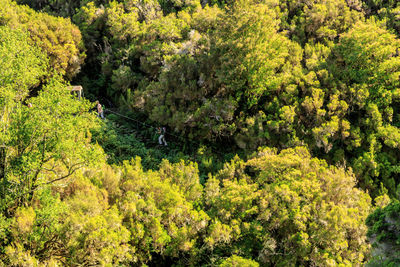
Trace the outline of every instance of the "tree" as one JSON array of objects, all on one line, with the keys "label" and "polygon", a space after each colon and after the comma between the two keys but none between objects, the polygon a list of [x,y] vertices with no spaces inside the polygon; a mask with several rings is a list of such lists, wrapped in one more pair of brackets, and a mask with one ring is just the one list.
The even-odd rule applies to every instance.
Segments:
[{"label": "tree", "polygon": [[[182,48],[179,53],[165,58],[165,64],[157,81],[152,82],[146,87],[141,87],[136,91],[135,98],[136,105],[144,109],[153,120],[169,124],[173,128],[194,137],[213,140],[217,137],[226,137],[233,134],[246,136],[246,134],[253,125],[246,127],[247,118],[254,121],[258,119],[263,120],[263,111],[269,108],[274,112],[278,107],[265,107],[263,103],[276,99],[282,89],[294,82],[292,74],[300,70],[301,48],[286,38],[282,33],[277,33],[278,25],[277,14],[266,4],[256,4],[250,1],[236,2],[229,13],[220,13],[219,9],[214,9],[213,17],[206,20],[215,19],[215,29],[210,29],[208,35],[192,30],[189,35],[190,39]],[[263,142],[258,135],[255,141],[246,143],[252,148]],[[266,130],[262,128],[260,135],[264,135]],[[248,113],[257,114],[248,118]],[[271,114],[271,120],[275,116]]]},{"label": "tree", "polygon": [[[132,247],[132,262],[145,263],[152,259],[152,251],[163,257],[170,257],[178,261],[180,256],[187,255],[196,255],[196,244],[199,237],[199,233],[203,231],[207,225],[208,217],[202,210],[196,210],[192,202],[185,198],[185,186],[181,187],[184,180],[173,176],[173,173],[169,174],[167,170],[166,162],[163,163],[164,167],[161,175],[154,171],[143,172],[140,162],[138,157],[130,162],[124,162],[123,169],[123,174],[121,178],[120,187],[124,193],[121,197],[118,204],[119,209],[123,217],[124,226],[130,230],[131,236],[130,244]],[[183,257],[181,262],[186,265],[190,263]],[[170,166],[174,169],[191,167],[177,166]],[[189,193],[188,198],[190,199],[194,195]],[[198,181],[195,181],[199,187]]]},{"label": "tree", "polygon": [[367,255],[369,246],[366,240],[367,227],[363,224],[370,211],[370,196],[355,187],[356,181],[354,175],[342,169],[330,166],[325,161],[313,158],[305,148],[299,148],[287,149],[278,154],[274,149],[261,149],[253,158],[246,162],[236,159],[229,164],[215,177],[207,181],[205,190],[206,210],[213,222],[210,226],[206,243],[209,249],[221,256],[232,251],[240,251],[242,257],[259,259],[261,264],[278,266],[299,265],[316,265],[333,266],[341,264],[361,264]]},{"label": "tree", "polygon": [[374,17],[380,20],[385,21],[387,27],[395,30],[399,35],[400,31],[400,25],[399,20],[398,13],[400,9],[400,6],[398,2],[393,0],[385,1],[363,0],[363,9],[365,12],[367,17]]},{"label": "tree", "polygon": [[238,266],[249,267],[258,267],[259,265],[258,263],[252,260],[242,258],[238,256],[234,255],[224,260],[223,261],[219,266],[222,267],[234,267]]},{"label": "tree", "polygon": [[[20,30],[13,30],[6,26],[0,26],[0,52],[3,56],[0,60],[0,68],[3,70],[0,75],[0,126],[2,130],[0,133],[0,144],[2,148],[1,163],[2,161],[0,181],[2,186],[0,195],[3,201],[6,197],[7,184],[6,179],[7,158],[9,152],[7,148],[13,137],[12,133],[8,130],[9,124],[14,113],[18,111],[20,104],[28,94],[30,87],[37,86],[46,74],[47,60],[44,54],[35,46],[29,45],[28,40],[28,35]],[[29,65],[29,69],[25,66]]]},{"label": "tree", "polygon": [[[286,0],[280,0],[279,4],[282,13],[280,17],[282,21],[281,27],[286,30],[288,30],[292,40],[298,41],[303,45],[308,42],[321,42],[323,43],[335,40],[340,34],[346,32],[353,24],[362,19],[362,16],[360,4],[357,5],[357,1],[335,0],[290,1]],[[354,6],[350,4],[354,2]]]},{"label": "tree", "polygon": [[48,61],[46,57],[37,46],[29,44],[28,35],[21,30],[13,29],[7,26],[0,26],[0,47],[2,56],[0,60],[0,67],[2,70],[0,74],[0,82],[1,86],[0,103],[2,122],[6,115],[5,106],[13,107],[13,103],[23,100],[28,94],[30,89],[38,85],[46,74],[46,72]]},{"label": "tree", "polygon": [[11,0],[4,0],[0,6],[0,25],[7,25],[12,27],[21,29],[28,32],[33,43],[42,49],[50,60],[49,64],[52,69],[49,74],[55,71],[59,74],[64,75],[70,79],[78,73],[85,57],[83,52],[84,48],[81,38],[81,34],[77,27],[73,25],[69,19],[59,18],[53,17],[45,13],[39,13],[25,6],[20,6]]},{"label": "tree", "polygon": [[399,242],[400,238],[399,232],[400,228],[400,204],[396,199],[386,206],[377,208],[373,213],[368,216],[366,223],[369,228],[368,232],[368,236],[372,245],[372,257],[367,266],[397,266],[400,262],[399,252],[400,252]]},{"label": "tree", "polygon": [[70,176],[79,169],[97,160],[100,152],[96,146],[90,145],[90,138],[89,129],[95,126],[95,116],[88,113],[89,103],[85,101],[79,101],[73,97],[65,86],[57,81],[46,86],[36,98],[31,98],[32,107],[28,107],[18,102],[13,110],[8,115],[5,133],[9,138],[3,143],[7,150],[7,158],[6,173],[3,183],[7,194],[2,200],[9,203],[17,200],[22,202],[31,200],[35,191],[38,187],[64,179]]},{"label": "tree", "polygon": [[[396,126],[398,118],[394,115],[396,110],[398,79],[400,67],[400,59],[396,54],[400,44],[396,36],[390,33],[373,20],[366,23],[359,23],[347,33],[342,35],[340,41],[333,50],[332,58],[334,62],[331,71],[334,78],[334,84],[338,86],[332,88],[335,95],[344,102],[333,111],[331,107],[330,114],[335,114],[341,122],[341,130],[335,132],[332,140],[341,138],[346,146],[345,151],[353,156],[351,162],[355,172],[360,179],[361,187],[370,189],[376,196],[380,181],[388,188],[390,194],[394,195],[396,186],[392,177],[396,175],[397,159],[396,155],[398,130]],[[342,125],[345,120],[347,125]],[[365,34],[366,30],[371,34]],[[365,114],[363,118],[361,114]]]},{"label": "tree", "polygon": [[20,207],[16,210],[15,215],[11,220],[12,225],[9,236],[11,242],[4,247],[4,254],[0,254],[0,258],[8,265],[28,266],[32,264],[57,265],[108,265],[123,264],[130,261],[130,247],[128,243],[131,234],[122,224],[122,218],[117,208],[108,206],[107,195],[105,190],[93,184],[89,179],[96,180],[95,172],[77,172],[71,176],[68,183],[62,181],[54,184],[50,187],[44,187],[38,190],[31,207]]},{"label": "tree", "polygon": [[28,5],[33,9],[48,13],[54,16],[70,17],[74,15],[76,11],[76,9],[80,7],[81,3],[80,2],[82,1],[64,0],[35,0],[31,1],[27,0],[17,0],[17,3],[22,4]]}]

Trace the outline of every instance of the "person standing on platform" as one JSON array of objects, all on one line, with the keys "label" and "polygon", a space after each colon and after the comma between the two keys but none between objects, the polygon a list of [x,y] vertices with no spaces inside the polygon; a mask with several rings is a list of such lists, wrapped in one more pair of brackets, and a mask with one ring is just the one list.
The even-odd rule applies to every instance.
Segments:
[{"label": "person standing on platform", "polygon": [[99,101],[97,101],[97,105],[95,106],[97,106],[98,116],[99,117],[102,119],[104,119],[104,113],[103,108]]}]

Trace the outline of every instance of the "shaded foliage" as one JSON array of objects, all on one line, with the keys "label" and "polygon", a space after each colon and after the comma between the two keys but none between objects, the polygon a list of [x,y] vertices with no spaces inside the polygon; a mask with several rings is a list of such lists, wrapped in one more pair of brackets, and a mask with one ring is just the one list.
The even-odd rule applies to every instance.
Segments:
[{"label": "shaded foliage", "polygon": [[[396,115],[398,59],[398,39],[386,27],[393,28],[396,19],[386,14],[395,12],[395,2],[330,0],[298,1],[236,1],[212,6],[212,2],[136,1],[81,1],[70,15],[81,30],[89,58],[78,80],[95,94],[110,98],[120,106],[143,112],[153,121],[168,125],[171,130],[193,140],[210,141],[246,150],[250,155],[260,144],[283,148],[307,144],[314,156],[324,157],[331,163],[350,166],[354,169],[362,187],[369,190],[375,196],[380,194],[381,182],[394,197],[398,172],[396,146],[397,119]],[[62,15],[64,11],[58,8],[52,11]],[[45,10],[38,2],[32,6]],[[61,7],[63,1],[56,1]]]},{"label": "shaded foliage", "polygon": [[[385,208],[386,197],[375,198],[378,209],[369,216],[371,200],[365,189],[374,197],[386,192],[395,199],[399,185],[399,74],[398,3],[394,1],[328,0],[297,1],[279,0],[198,1],[116,0],[90,1],[50,0],[16,1],[32,8],[7,0],[0,0],[0,124],[0,265],[17,266],[98,265],[119,266],[172,264],[198,266],[316,266],[361,265],[369,260],[370,248],[366,238],[367,222],[372,249],[370,265],[398,265],[398,202],[394,200]],[[157,135],[151,127],[135,127],[109,114],[103,122],[89,110],[94,106],[86,100],[78,101],[69,93],[64,80],[73,78],[90,91],[89,98],[111,99],[108,103],[131,110],[130,115],[152,125],[166,125],[171,136],[168,150],[155,147]],[[243,158],[223,154],[227,152],[244,152]],[[79,72],[86,54],[86,63]]]},{"label": "shaded foliage", "polygon": [[33,43],[42,49],[47,55],[51,69],[50,73],[55,71],[59,74],[71,78],[77,74],[80,70],[80,65],[82,64],[85,57],[81,34],[78,28],[71,23],[70,19],[59,18],[51,16],[45,13],[37,12],[25,6],[17,5],[13,0],[2,0],[0,3],[0,25],[6,25],[14,28],[18,28],[27,31]]},{"label": "shaded foliage", "polygon": [[366,266],[395,266],[400,263],[399,250],[399,246],[400,208],[400,203],[396,200],[386,206],[378,208],[369,216],[366,222],[369,228],[368,233],[368,237],[370,238],[373,248],[372,258]]}]

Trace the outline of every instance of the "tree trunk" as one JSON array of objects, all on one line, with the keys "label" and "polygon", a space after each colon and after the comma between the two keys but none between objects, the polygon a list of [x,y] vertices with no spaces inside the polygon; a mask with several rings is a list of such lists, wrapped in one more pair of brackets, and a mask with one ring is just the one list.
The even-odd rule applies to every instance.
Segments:
[{"label": "tree trunk", "polygon": [[5,186],[6,180],[5,182],[6,164],[6,151],[7,151],[5,146],[0,146],[0,188],[0,197],[3,198],[4,198],[5,194]]}]

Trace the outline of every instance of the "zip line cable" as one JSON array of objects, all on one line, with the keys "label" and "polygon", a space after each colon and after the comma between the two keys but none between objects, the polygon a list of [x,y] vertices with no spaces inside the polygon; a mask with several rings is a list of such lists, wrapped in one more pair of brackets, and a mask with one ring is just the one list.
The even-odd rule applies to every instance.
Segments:
[{"label": "zip line cable", "polygon": [[[129,120],[134,121],[150,128],[155,129],[156,129],[156,127],[141,121],[124,115],[109,109],[104,109],[104,110]],[[54,181],[49,181],[51,182],[47,182],[40,184],[33,189],[31,190],[18,195],[15,199],[12,200],[7,203],[8,204],[14,203],[16,201],[20,198],[35,191],[39,188],[52,182]],[[169,133],[166,133],[166,135],[169,135],[174,137],[178,139],[185,139],[184,137]],[[213,150],[210,146],[211,151],[221,156],[221,157],[225,157],[226,155],[218,151]],[[188,140],[189,143],[193,143],[198,145],[201,146],[202,144],[196,141],[194,141]],[[62,180],[58,177],[55,181],[58,180]]]},{"label": "zip line cable", "polygon": [[[129,120],[134,121],[143,125],[151,128],[156,129],[156,127],[138,120],[124,115],[109,109],[107,109],[105,108],[104,110],[119,116]],[[166,135],[169,135],[174,137],[178,139],[185,139],[184,137],[180,136],[167,132]],[[226,155],[218,151],[212,151],[219,155],[223,157],[227,156]],[[188,140],[189,142],[194,143],[200,146],[202,145],[202,144],[196,141],[190,140]],[[210,149],[212,150],[211,146]]]}]

